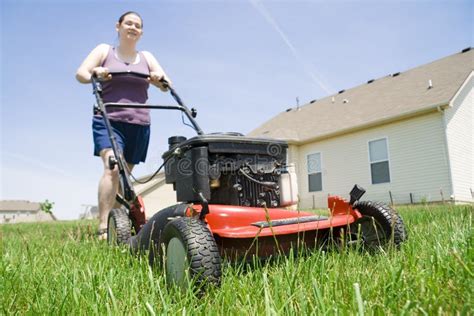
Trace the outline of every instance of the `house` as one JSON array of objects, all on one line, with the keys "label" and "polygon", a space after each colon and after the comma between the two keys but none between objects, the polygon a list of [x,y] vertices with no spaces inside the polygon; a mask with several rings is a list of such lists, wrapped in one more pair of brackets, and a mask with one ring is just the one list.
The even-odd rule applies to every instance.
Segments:
[{"label": "house", "polygon": [[[165,184],[165,176],[164,172],[160,172],[149,181],[147,181],[152,175],[147,175],[139,178],[134,181],[133,184],[136,194],[142,196],[145,206],[146,219],[148,219],[160,210],[172,205],[177,204],[175,191],[173,189],[173,184]],[[98,206],[93,205],[83,204],[84,210],[79,216],[79,219],[99,219],[99,213]]]},{"label": "house", "polygon": [[99,217],[99,213],[98,206],[96,205],[83,204],[82,207],[84,207],[84,211],[79,215],[79,219],[98,219]]},{"label": "house", "polygon": [[328,194],[347,196],[352,186],[357,183],[367,190],[365,199],[375,200],[398,204],[452,200],[461,203],[472,203],[474,186],[474,74],[474,50],[467,48],[461,52],[413,69],[395,73],[366,83],[296,108],[289,109],[275,116],[251,132],[248,136],[273,138],[287,140],[289,144],[288,161],[296,165],[298,180],[300,208],[326,207]]},{"label": "house", "polygon": [[149,181],[147,181],[152,176],[150,175],[145,176],[138,179],[133,183],[135,192],[142,197],[144,202],[145,208],[145,213],[147,218],[150,218],[154,214],[160,210],[177,203],[176,198],[176,193],[173,188],[173,184],[165,184],[165,172],[160,172]]},{"label": "house", "polygon": [[57,220],[55,216],[51,213],[47,213],[41,210],[41,204],[39,203],[22,200],[2,200],[0,203],[0,224],[7,223],[39,222],[52,221]]},{"label": "house", "polygon": [[[328,194],[335,194],[347,197],[353,185],[358,184],[368,190],[364,198],[395,204],[446,201],[473,203],[474,178],[474,93],[474,50],[468,48],[461,52],[413,69],[395,73],[337,93],[326,98],[284,111],[251,132],[248,136],[281,139],[289,142],[288,161],[295,164],[298,177],[300,208],[326,208]],[[176,203],[176,195],[171,185],[165,184],[164,173],[159,173],[155,179],[146,184],[135,184],[137,190],[144,198],[148,217],[160,209]]]}]

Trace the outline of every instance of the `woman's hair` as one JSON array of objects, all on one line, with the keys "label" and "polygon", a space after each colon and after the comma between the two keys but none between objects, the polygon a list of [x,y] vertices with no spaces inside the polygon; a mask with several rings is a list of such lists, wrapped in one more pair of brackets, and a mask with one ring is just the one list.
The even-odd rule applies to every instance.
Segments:
[{"label": "woman's hair", "polygon": [[130,14],[133,14],[139,17],[141,21],[142,25],[143,28],[143,20],[141,16],[136,12],[132,11],[128,11],[126,12],[119,17],[118,23],[121,24],[126,16]]}]

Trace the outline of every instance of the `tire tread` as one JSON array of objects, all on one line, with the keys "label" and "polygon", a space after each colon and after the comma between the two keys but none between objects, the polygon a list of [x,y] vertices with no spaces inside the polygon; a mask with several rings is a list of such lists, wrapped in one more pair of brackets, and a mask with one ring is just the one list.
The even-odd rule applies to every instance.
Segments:
[{"label": "tire tread", "polygon": [[403,220],[399,214],[393,209],[389,206],[384,203],[380,202],[366,201],[359,201],[353,206],[364,216],[368,216],[372,217],[381,225],[388,240],[393,240],[393,242],[396,246],[400,246],[407,238],[407,234]]},{"label": "tire tread", "polygon": [[197,219],[188,217],[183,217],[169,222],[163,233],[163,239],[162,243],[168,243],[172,231],[179,234],[187,250],[191,276],[196,278],[196,284],[211,283],[216,285],[220,284],[221,272],[221,259],[219,250],[212,234],[205,223]]},{"label": "tire tread", "polygon": [[[112,218],[115,224],[115,230],[117,235],[116,237],[116,241],[118,245],[126,244],[131,236],[131,225],[129,217],[127,213],[124,209],[120,208],[110,210],[108,224]],[[108,233],[108,238],[110,242],[110,240],[109,231]]]}]

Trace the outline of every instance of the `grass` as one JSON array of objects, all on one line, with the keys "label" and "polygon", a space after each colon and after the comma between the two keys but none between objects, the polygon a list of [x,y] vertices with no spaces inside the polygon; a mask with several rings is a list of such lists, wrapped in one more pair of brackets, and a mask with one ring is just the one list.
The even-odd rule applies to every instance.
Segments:
[{"label": "grass", "polygon": [[88,315],[92,314],[209,315],[293,315],[297,314],[332,315],[349,315],[362,314],[371,315],[452,314],[474,315],[473,299],[474,279],[473,220],[474,208],[470,206],[419,206],[399,208],[407,227],[409,238],[400,250],[390,250],[373,255],[357,251],[315,251],[308,255],[279,258],[270,263],[257,262],[249,265],[224,263],[222,287],[208,289],[206,293],[197,294],[168,286],[161,270],[152,271],[148,266],[146,258],[134,258],[124,248],[112,248],[94,238],[96,223],[91,221],[4,225],[0,226],[1,239],[0,288],[1,314],[67,314]]}]

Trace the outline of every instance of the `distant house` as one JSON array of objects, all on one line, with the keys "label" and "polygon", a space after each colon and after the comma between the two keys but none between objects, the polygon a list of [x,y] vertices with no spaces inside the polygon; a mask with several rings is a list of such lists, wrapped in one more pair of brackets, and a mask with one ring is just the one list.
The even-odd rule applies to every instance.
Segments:
[{"label": "distant house", "polygon": [[40,203],[32,202],[21,200],[2,200],[0,203],[0,224],[5,223],[12,223],[35,222],[39,222],[54,221],[58,219],[52,214],[41,211],[41,207]]},{"label": "distant house", "polygon": [[474,50],[468,48],[461,52],[410,70],[395,73],[366,83],[299,107],[289,109],[279,114],[251,132],[249,136],[282,139],[289,141],[288,160],[296,165],[298,181],[301,208],[325,207],[328,193],[346,196],[355,182],[367,190],[366,199],[377,200],[399,204],[450,200],[463,203],[472,203],[474,186],[474,74]]},{"label": "distant house", "polygon": [[79,219],[98,219],[99,217],[99,215],[98,206],[94,205],[82,205],[84,208],[84,212],[79,214]]}]

